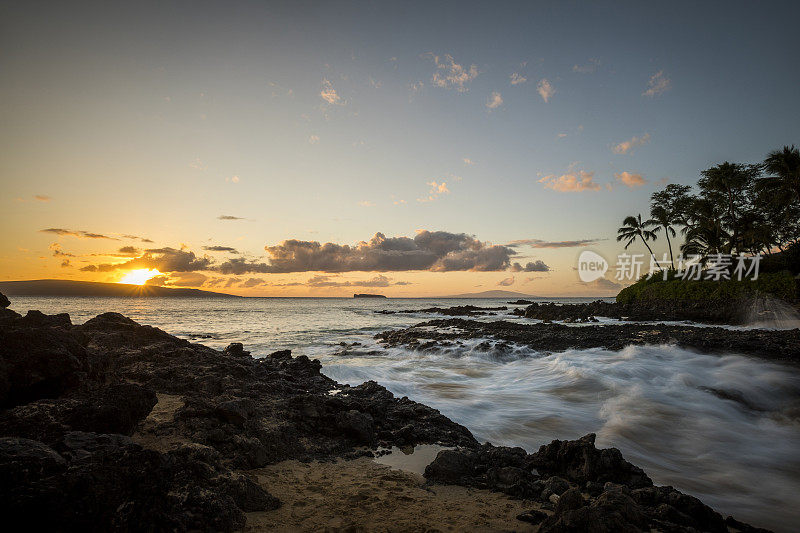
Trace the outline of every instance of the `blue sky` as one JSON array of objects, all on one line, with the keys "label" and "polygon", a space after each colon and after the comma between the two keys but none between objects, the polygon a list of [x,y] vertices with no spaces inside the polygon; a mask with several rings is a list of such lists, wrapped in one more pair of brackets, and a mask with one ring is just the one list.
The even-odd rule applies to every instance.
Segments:
[{"label": "blue sky", "polygon": [[[498,246],[520,238],[559,241],[597,239],[594,248],[612,258],[621,248],[612,240],[624,215],[647,211],[649,195],[666,183],[695,183],[700,171],[724,160],[754,162],[780,146],[798,142],[797,3],[666,3],[442,3],[185,2],[117,4],[6,2],[0,10],[0,117],[0,142],[9,149],[0,158],[0,171],[8,200],[0,218],[15,231],[0,238],[0,267],[6,279],[43,276],[106,280],[114,278],[79,270],[98,253],[112,253],[119,243],[59,236],[58,244],[76,257],[68,268],[48,251],[54,240],[42,227],[147,236],[156,246],[192,250],[199,255],[208,243],[233,247],[253,261],[270,261],[265,248],[289,239],[352,244],[376,234],[413,237],[418,229],[469,234]],[[543,260],[553,269],[533,280],[517,274],[509,289],[540,294],[592,292],[576,283],[572,266],[581,248],[520,248],[518,256]],[[387,287],[399,295],[491,289],[511,276],[506,270],[484,272],[399,272],[391,277],[411,284]],[[345,287],[284,286],[309,277],[303,273],[257,275],[264,283],[240,289],[257,294],[340,294]],[[336,279],[356,281],[371,275],[341,272]],[[247,220],[220,221],[223,213]]]}]

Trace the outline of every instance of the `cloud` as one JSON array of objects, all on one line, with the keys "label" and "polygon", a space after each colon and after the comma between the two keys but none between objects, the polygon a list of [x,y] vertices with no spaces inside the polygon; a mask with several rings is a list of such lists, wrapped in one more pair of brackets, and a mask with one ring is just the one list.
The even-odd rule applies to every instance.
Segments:
[{"label": "cloud", "polygon": [[346,281],[335,281],[329,276],[319,275],[311,278],[305,283],[309,286],[314,287],[369,287],[373,288],[378,287],[387,287],[391,285],[406,285],[410,283],[406,282],[392,282],[392,279],[383,275],[378,275],[368,280]]},{"label": "cloud", "polygon": [[215,252],[225,252],[229,253],[238,254],[239,252],[234,248],[226,246],[215,245],[213,246],[203,246],[203,250]]},{"label": "cloud", "polygon": [[61,263],[61,268],[66,268],[71,266],[70,261],[70,259],[63,259]]},{"label": "cloud", "polygon": [[427,198],[418,198],[417,201],[420,202],[430,202],[434,201],[442,195],[451,193],[448,188],[446,182],[440,182],[433,181],[426,184],[431,187],[430,188]]},{"label": "cloud", "polygon": [[546,241],[538,239],[522,239],[509,242],[506,246],[510,247],[529,246],[533,248],[559,248],[582,247],[593,245],[599,242],[599,239],[590,239],[566,241]]},{"label": "cloud", "polygon": [[125,246],[118,249],[118,253],[122,255],[129,256],[138,256],[141,252],[141,250],[133,246]]},{"label": "cloud", "polygon": [[537,91],[543,99],[545,103],[549,102],[550,98],[555,94],[556,90],[547,79],[542,79],[537,86]]},{"label": "cloud", "polygon": [[243,257],[241,258],[232,258],[219,265],[217,268],[222,274],[230,274],[239,275],[247,273],[268,273],[273,271],[271,266],[263,262],[250,261]]},{"label": "cloud", "polygon": [[244,217],[240,217],[229,215],[221,215],[217,217],[220,220],[245,220],[245,218]]},{"label": "cloud", "polygon": [[512,276],[513,277],[506,278],[499,281],[497,283],[498,286],[510,286],[514,284],[515,280],[516,279]]},{"label": "cloud", "polygon": [[614,174],[617,180],[621,182],[624,185],[630,188],[635,188],[644,185],[648,181],[640,174],[636,174],[623,171],[623,172]]},{"label": "cloud", "polygon": [[493,91],[490,96],[486,103],[486,107],[491,110],[496,109],[503,104],[503,99],[500,92]]},{"label": "cloud", "polygon": [[594,182],[594,172],[588,172],[581,170],[569,172],[560,176],[552,175],[548,175],[538,180],[547,188],[562,192],[580,192],[589,190],[596,191],[601,188],[600,184]]},{"label": "cloud", "polygon": [[524,267],[519,263],[512,263],[510,270],[513,272],[549,272],[551,268],[541,260],[537,260],[534,262],[528,262]]},{"label": "cloud", "polygon": [[53,252],[53,256],[58,257],[75,257],[75,255],[73,254],[62,251],[61,245],[57,242],[53,242],[48,248]]},{"label": "cloud", "polygon": [[109,272],[122,269],[127,270],[141,268],[156,269],[163,273],[172,272],[187,272],[210,269],[212,261],[205,257],[197,257],[192,251],[174,249],[169,247],[164,248],[147,249],[142,256],[130,260],[123,263],[111,264],[90,265],[80,269],[84,271]]},{"label": "cloud", "polygon": [[631,152],[636,147],[641,146],[648,143],[650,139],[650,134],[646,132],[643,136],[639,137],[634,136],[629,140],[621,142],[617,144],[612,147],[612,151],[616,154],[627,154]]},{"label": "cloud", "polygon": [[168,286],[193,287],[199,287],[204,285],[209,278],[206,275],[194,272],[179,272],[175,273],[169,273],[168,275],[156,276],[145,283],[149,285]]},{"label": "cloud", "polygon": [[189,167],[196,170],[200,170],[203,171],[207,169],[207,165],[202,162],[199,158],[195,158],[194,160],[189,163]]},{"label": "cloud", "polygon": [[310,135],[308,139],[308,142],[313,145],[318,143],[320,139],[320,137],[316,135]]},{"label": "cloud", "polygon": [[331,82],[325,78],[322,83],[322,89],[320,93],[320,97],[330,105],[345,105],[346,103],[340,96],[333,87]]},{"label": "cloud", "polygon": [[240,179],[238,175],[233,175],[235,176],[227,177],[225,179],[226,182],[239,183],[240,181]]},{"label": "cloud", "polygon": [[375,205],[374,203],[370,201],[365,200],[363,201],[358,202],[358,205],[362,207],[374,207]]},{"label": "cloud", "polygon": [[145,243],[153,243],[154,241],[148,238],[140,237],[140,236],[125,234],[119,235],[125,239],[138,240]]},{"label": "cloud", "polygon": [[527,78],[520,74],[516,72],[514,72],[510,77],[510,81],[511,85],[516,85],[525,83],[527,80]]},{"label": "cloud", "polygon": [[380,272],[421,270],[441,272],[450,271],[502,271],[510,267],[510,257],[517,253],[509,247],[482,242],[470,235],[438,231],[421,230],[413,237],[387,237],[381,233],[376,233],[368,242],[362,241],[353,246],[330,243],[321,244],[316,241],[287,240],[278,245],[264,247],[269,255],[269,264],[240,258],[233,258],[220,265],[217,269],[224,274],[315,272],[339,273],[355,271]]},{"label": "cloud", "polygon": [[595,72],[600,63],[600,61],[591,57],[586,64],[582,65],[577,65],[577,64],[573,66],[572,71],[576,73],[590,73]]},{"label": "cloud", "polygon": [[49,233],[56,234],[60,236],[71,236],[81,238],[97,239],[120,240],[120,239],[106,235],[91,232],[80,230],[71,230],[60,228],[46,228],[38,231],[45,233]]},{"label": "cloud", "polygon": [[52,198],[50,196],[42,195],[36,195],[35,194],[34,199],[41,202],[50,202]]},{"label": "cloud", "polygon": [[467,157],[463,158],[463,163],[466,165],[470,166],[475,165],[475,162],[469,158],[465,158]]},{"label": "cloud", "polygon": [[239,284],[239,286],[247,288],[250,288],[256,286],[265,284],[265,280],[258,278],[249,278],[249,279]]},{"label": "cloud", "polygon": [[643,96],[654,97],[664,93],[671,88],[671,80],[665,76],[662,69],[650,77],[648,81],[647,88],[642,94]]},{"label": "cloud", "polygon": [[469,89],[467,85],[478,76],[479,73],[476,65],[470,65],[467,69],[462,65],[455,62],[452,56],[446,54],[441,57],[430,52],[422,55],[422,57],[430,59],[434,62],[436,68],[431,81],[434,86],[447,89],[452,88],[459,92],[467,92]]}]

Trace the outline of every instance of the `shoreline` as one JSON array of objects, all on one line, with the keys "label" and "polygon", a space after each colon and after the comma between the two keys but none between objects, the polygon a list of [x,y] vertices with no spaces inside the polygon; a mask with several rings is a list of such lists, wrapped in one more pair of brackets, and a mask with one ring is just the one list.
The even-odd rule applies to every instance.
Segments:
[{"label": "shoreline", "polygon": [[[165,524],[185,528],[231,530],[256,528],[290,509],[281,493],[288,485],[262,479],[288,461],[301,461],[305,474],[292,474],[306,483],[316,461],[351,461],[337,474],[344,487],[356,488],[349,480],[377,447],[437,444],[456,449],[441,452],[425,471],[426,482],[404,480],[400,492],[407,490],[406,513],[417,504],[426,509],[418,496],[436,487],[456,487],[457,501],[480,496],[493,504],[482,507],[490,531],[504,528],[496,522],[506,505],[525,507],[512,530],[538,526],[540,531],[558,531],[593,523],[612,529],[657,527],[680,531],[692,527],[710,531],[754,531],[731,519],[725,519],[695,499],[670,488],[655,488],[644,472],[624,460],[617,449],[597,450],[592,434],[573,441],[554,441],[531,454],[522,449],[480,445],[469,431],[429,407],[397,397],[373,381],[354,387],[339,384],[320,373],[321,363],[283,351],[254,360],[238,343],[221,352],[177,338],[112,312],[73,327],[68,316],[30,312],[24,318],[4,309],[0,313],[0,328],[6,384],[0,416],[0,471],[5,473],[4,489],[16,497],[1,505],[14,516],[32,506],[51,505],[53,513],[35,519],[78,526],[90,517],[81,513],[93,509],[91,519],[112,529],[127,529],[138,523]],[[387,507],[387,501],[398,501],[391,491],[373,502],[394,521],[411,518],[395,505]],[[76,483],[90,473],[96,481],[87,494],[76,492]],[[442,526],[435,517],[422,513],[414,523]],[[306,490],[333,494],[316,482],[307,482]],[[54,497],[66,493],[71,496],[58,504]],[[123,513],[118,512],[122,501],[130,502]],[[143,491],[143,473],[150,484]],[[153,507],[154,496],[165,500]],[[362,499],[350,504],[361,509]],[[367,483],[363,490],[378,490]]]}]

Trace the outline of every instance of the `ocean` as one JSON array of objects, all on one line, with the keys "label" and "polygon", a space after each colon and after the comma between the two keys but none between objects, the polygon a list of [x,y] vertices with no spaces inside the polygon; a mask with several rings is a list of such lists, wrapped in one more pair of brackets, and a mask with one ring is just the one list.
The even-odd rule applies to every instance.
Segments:
[{"label": "ocean", "polygon": [[[643,468],[658,485],[671,485],[694,496],[721,512],[759,526],[785,531],[800,530],[800,375],[795,367],[732,354],[720,356],[697,353],[668,345],[628,347],[620,351],[593,349],[546,354],[518,346],[496,347],[478,338],[441,351],[421,352],[381,346],[373,337],[377,333],[442,316],[422,313],[380,314],[377,310],[404,310],[461,305],[488,307],[506,306],[510,309],[474,319],[536,322],[510,314],[516,306],[499,299],[205,298],[62,298],[13,296],[11,308],[23,314],[30,308],[49,313],[68,312],[76,325],[105,311],[115,311],[188,340],[219,349],[238,341],[257,358],[283,348],[322,361],[324,374],[340,382],[354,385],[373,379],[393,392],[439,409],[445,415],[469,428],[477,438],[498,445],[521,446],[530,452],[554,439],[574,439],[591,432],[596,433],[598,447],[618,447],[629,461]],[[707,392],[709,388],[725,391],[746,400],[738,403]],[[592,298],[542,298],[543,301],[582,302]]]}]

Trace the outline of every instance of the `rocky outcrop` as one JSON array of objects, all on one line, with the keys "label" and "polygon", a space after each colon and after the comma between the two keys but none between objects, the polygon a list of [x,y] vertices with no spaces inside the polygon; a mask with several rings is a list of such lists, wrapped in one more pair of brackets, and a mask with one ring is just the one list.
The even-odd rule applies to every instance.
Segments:
[{"label": "rocky outcrop", "polygon": [[[222,352],[188,342],[115,313],[106,313],[74,327],[67,316],[29,312],[24,318],[17,315],[0,326],[0,491],[14,495],[0,502],[0,509],[8,520],[22,520],[36,530],[232,530],[244,527],[246,512],[275,508],[280,502],[239,471],[288,459],[317,459],[368,454],[370,447],[430,443],[467,447],[478,446],[470,432],[429,407],[394,395],[373,381],[352,388],[321,375],[319,362],[284,350],[254,360],[241,344],[232,344]],[[172,416],[144,420],[158,403],[158,395],[181,399]],[[130,439],[133,434],[141,442],[168,443],[151,450]]]},{"label": "rocky outcrop", "polygon": [[188,445],[166,454],[144,449],[126,436],[78,432],[69,432],[50,447],[38,441],[19,438],[0,438],[0,490],[5,496],[0,501],[0,512],[13,522],[22,519],[30,530],[72,531],[87,530],[155,531],[178,530],[229,531],[242,528],[246,520],[244,512],[276,508],[280,503],[247,478],[231,472],[222,466],[218,454],[212,449],[196,445]]},{"label": "rocky outcrop", "polygon": [[411,349],[424,350],[435,350],[452,347],[468,339],[480,339],[491,338],[498,342],[494,347],[502,347],[504,342],[527,346],[536,351],[556,352],[571,349],[603,348],[611,350],[620,350],[630,345],[671,344],[708,353],[737,353],[784,361],[800,361],[800,329],[778,331],[772,330],[733,330],[716,327],[703,327],[637,324],[590,325],[578,327],[552,323],[525,324],[506,321],[485,322],[454,318],[428,321],[407,328],[383,332],[375,337],[388,346],[403,345]]},{"label": "rocky outcrop", "polygon": [[498,311],[507,311],[508,307],[504,306],[496,307],[481,307],[470,305],[464,305],[462,306],[455,306],[447,308],[434,307],[411,310],[376,310],[375,313],[382,314],[417,314],[421,313],[438,314],[448,316],[478,316],[492,314]]},{"label": "rocky outcrop", "polygon": [[540,525],[540,532],[576,532],[580,531],[617,532],[651,530],[689,533],[697,531],[727,533],[728,529],[723,517],[701,502],[670,487],[656,487],[642,470],[624,460],[618,449],[600,449],[595,448],[595,436],[591,434],[574,441],[554,441],[530,455],[520,448],[495,447],[486,444],[477,449],[444,450],[425,470],[425,478],[433,483],[455,484],[501,491],[516,497],[537,501],[545,512],[535,508],[517,517],[522,521]]},{"label": "rocky outcrop", "polygon": [[[586,322],[596,321],[596,317],[603,317],[634,321],[690,321],[711,324],[745,324],[754,318],[751,310],[765,307],[760,299],[746,298],[732,298],[730,299],[660,299],[638,300],[627,303],[608,302],[600,300],[588,303],[574,304],[558,304],[550,302],[534,303],[523,309],[517,309],[512,312],[517,315],[545,321]],[[766,310],[766,316],[759,318],[766,320],[771,318]]]}]

